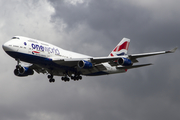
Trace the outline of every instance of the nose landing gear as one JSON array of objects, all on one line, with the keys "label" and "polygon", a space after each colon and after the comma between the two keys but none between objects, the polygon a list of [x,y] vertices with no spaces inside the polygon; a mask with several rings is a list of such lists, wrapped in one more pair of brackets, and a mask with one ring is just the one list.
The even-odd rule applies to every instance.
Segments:
[{"label": "nose landing gear", "polygon": [[15,70],[14,69],[14,74],[18,76],[22,70],[20,69],[22,68],[20,64],[19,66],[20,60],[18,59],[16,59],[17,63]]}]

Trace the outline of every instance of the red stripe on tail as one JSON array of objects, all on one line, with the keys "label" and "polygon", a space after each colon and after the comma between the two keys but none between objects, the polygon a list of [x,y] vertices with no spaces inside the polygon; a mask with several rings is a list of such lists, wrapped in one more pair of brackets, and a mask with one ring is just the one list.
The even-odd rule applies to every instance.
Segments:
[{"label": "red stripe on tail", "polygon": [[118,51],[123,50],[121,49],[125,49],[128,50],[129,44],[129,42],[125,41],[127,42],[125,42],[121,45],[119,47]]},{"label": "red stripe on tail", "polygon": [[118,48],[118,46],[112,51],[116,52]]},{"label": "red stripe on tail", "polygon": [[114,56],[112,53],[109,55],[113,57]]}]

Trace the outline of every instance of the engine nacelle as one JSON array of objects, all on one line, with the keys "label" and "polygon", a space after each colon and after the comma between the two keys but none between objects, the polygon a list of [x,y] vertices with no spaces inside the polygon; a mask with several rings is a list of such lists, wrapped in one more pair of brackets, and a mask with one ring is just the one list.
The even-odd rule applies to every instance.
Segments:
[{"label": "engine nacelle", "polygon": [[35,72],[31,69],[27,67],[21,67],[19,68],[14,70],[14,74],[17,76],[21,77],[31,75],[35,74],[33,73]]},{"label": "engine nacelle", "polygon": [[93,67],[92,63],[88,61],[82,60],[78,62],[78,67],[82,69],[88,69]]},{"label": "engine nacelle", "polygon": [[117,60],[117,64],[124,66],[132,66],[133,64],[131,60],[126,58],[120,58]]}]

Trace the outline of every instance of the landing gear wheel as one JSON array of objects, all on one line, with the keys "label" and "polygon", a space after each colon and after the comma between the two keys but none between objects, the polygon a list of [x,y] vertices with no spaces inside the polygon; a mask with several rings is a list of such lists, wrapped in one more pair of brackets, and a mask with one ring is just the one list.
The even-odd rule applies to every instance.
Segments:
[{"label": "landing gear wheel", "polygon": [[71,75],[71,79],[74,79],[76,77],[72,76]]},{"label": "landing gear wheel", "polygon": [[54,79],[52,74],[47,76],[49,80],[50,84],[52,82],[55,82],[55,79]]},{"label": "landing gear wheel", "polygon": [[14,72],[15,75],[19,75],[19,73],[18,69],[15,69]]},{"label": "landing gear wheel", "polygon": [[74,76],[71,76],[71,79],[75,81],[81,80],[82,78],[82,76],[78,75]]},{"label": "landing gear wheel", "polygon": [[79,79],[82,80],[82,76],[79,76]]},{"label": "landing gear wheel", "polygon": [[47,77],[50,79],[54,78],[53,77],[53,75],[48,75]]},{"label": "landing gear wheel", "polygon": [[65,82],[69,81],[71,80],[67,77],[62,77],[61,80]]},{"label": "landing gear wheel", "polygon": [[20,69],[22,67],[20,65],[16,65],[16,69]]},{"label": "landing gear wheel", "polygon": [[15,67],[14,74],[17,76],[19,76],[21,72],[22,74],[24,69],[22,68],[24,67],[20,67],[22,66],[18,63],[20,63],[20,59],[15,59],[17,62],[16,69]]},{"label": "landing gear wheel", "polygon": [[51,78],[53,79],[49,79],[50,84],[51,82],[55,82],[55,79]]}]

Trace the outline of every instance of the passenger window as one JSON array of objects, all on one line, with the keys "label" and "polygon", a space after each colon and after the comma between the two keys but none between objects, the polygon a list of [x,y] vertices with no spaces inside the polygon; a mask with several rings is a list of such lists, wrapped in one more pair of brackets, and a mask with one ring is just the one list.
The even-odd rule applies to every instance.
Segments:
[{"label": "passenger window", "polygon": [[12,46],[14,47],[18,47],[20,46],[14,45]]}]

